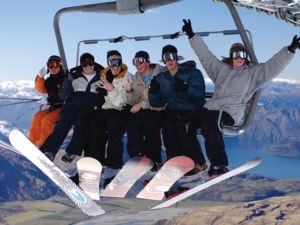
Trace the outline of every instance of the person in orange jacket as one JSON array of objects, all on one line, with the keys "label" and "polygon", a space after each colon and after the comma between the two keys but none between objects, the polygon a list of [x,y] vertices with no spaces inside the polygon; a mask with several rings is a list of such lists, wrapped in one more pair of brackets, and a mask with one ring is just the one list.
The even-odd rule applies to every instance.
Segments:
[{"label": "person in orange jacket", "polygon": [[[53,131],[55,125],[59,118],[60,113],[63,102],[59,96],[59,92],[62,86],[63,80],[65,79],[66,75],[62,68],[62,61],[60,57],[55,55],[49,57],[47,64],[47,68],[45,67],[39,70],[38,74],[35,80],[35,89],[39,92],[48,95],[46,101],[42,101],[43,104],[49,105],[49,108],[41,110],[34,115],[29,132],[29,138],[32,143],[39,147],[44,143],[47,138]],[[45,76],[48,72],[49,74],[48,78],[45,79]]]}]

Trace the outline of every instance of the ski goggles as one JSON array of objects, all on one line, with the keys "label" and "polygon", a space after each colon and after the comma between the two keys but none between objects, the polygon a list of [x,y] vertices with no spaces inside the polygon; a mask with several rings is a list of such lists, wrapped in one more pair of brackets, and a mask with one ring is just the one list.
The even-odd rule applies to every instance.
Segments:
[{"label": "ski goggles", "polygon": [[50,69],[58,68],[58,67],[62,66],[62,62],[61,61],[53,60],[48,62],[47,63],[47,67]]},{"label": "ski goggles", "polygon": [[178,58],[177,54],[176,53],[168,52],[166,54],[165,52],[162,56],[162,59],[164,63],[168,62],[169,61],[177,60]]},{"label": "ski goggles", "polygon": [[245,59],[247,58],[247,52],[246,51],[238,50],[240,51],[235,51],[231,53],[231,58],[236,59],[238,58]]},{"label": "ski goggles", "polygon": [[134,58],[133,60],[133,64],[134,66],[138,66],[144,64],[146,61],[146,59],[142,57],[138,57],[140,58]]},{"label": "ski goggles", "polygon": [[90,66],[94,66],[94,62],[92,61],[86,61],[82,63],[81,66],[84,67]]},{"label": "ski goggles", "polygon": [[120,59],[109,59],[111,60],[107,60],[107,63],[109,67],[117,67],[121,65],[122,64],[122,60]]}]

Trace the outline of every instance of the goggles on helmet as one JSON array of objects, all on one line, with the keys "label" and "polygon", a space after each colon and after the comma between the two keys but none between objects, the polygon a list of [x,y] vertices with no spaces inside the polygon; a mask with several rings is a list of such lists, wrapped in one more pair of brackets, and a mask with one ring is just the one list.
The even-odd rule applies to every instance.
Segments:
[{"label": "goggles on helmet", "polygon": [[177,60],[178,58],[177,54],[172,52],[166,52],[168,53],[164,53],[162,56],[162,59],[164,63],[168,62],[169,61]]},{"label": "goggles on helmet", "polygon": [[47,67],[50,69],[57,68],[61,66],[62,66],[62,62],[57,60],[52,60],[48,62],[47,63]]},{"label": "goggles on helmet", "polygon": [[246,59],[247,57],[247,52],[246,51],[238,50],[239,51],[235,51],[231,53],[231,57],[234,59],[241,58],[242,59]]},{"label": "goggles on helmet", "polygon": [[107,63],[109,67],[115,67],[116,66],[117,67],[121,65],[122,64],[122,60],[120,59],[109,59],[111,60],[107,60]]},{"label": "goggles on helmet", "polygon": [[134,58],[133,61],[133,65],[136,66],[144,64],[146,61],[146,59],[142,57],[138,57],[140,58]]}]

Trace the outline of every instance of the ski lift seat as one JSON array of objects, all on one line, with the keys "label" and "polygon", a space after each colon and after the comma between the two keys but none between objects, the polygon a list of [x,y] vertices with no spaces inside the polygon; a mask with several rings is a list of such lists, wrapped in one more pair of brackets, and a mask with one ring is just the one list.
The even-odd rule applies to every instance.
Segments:
[{"label": "ski lift seat", "polygon": [[[218,126],[220,131],[226,136],[236,136],[242,134],[245,130],[250,124],[255,113],[259,98],[261,90],[259,88],[254,94],[250,100],[246,103],[234,104],[226,105],[222,106],[222,107],[219,113],[218,122]],[[236,123],[232,125],[227,125],[223,123],[221,119],[222,117],[223,112],[227,109],[229,109],[233,107],[244,107],[245,113],[244,112],[244,117],[239,120],[241,122]]]}]

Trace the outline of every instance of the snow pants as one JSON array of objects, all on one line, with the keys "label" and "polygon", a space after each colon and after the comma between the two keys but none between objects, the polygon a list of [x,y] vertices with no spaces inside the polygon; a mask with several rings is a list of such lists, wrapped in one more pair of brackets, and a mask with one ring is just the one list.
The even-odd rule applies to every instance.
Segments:
[{"label": "snow pants", "polygon": [[51,111],[48,109],[42,110],[36,113],[33,118],[32,121],[31,126],[29,130],[29,140],[39,148],[39,147],[43,145],[45,141],[48,137],[53,131],[56,124],[60,117],[61,108],[57,108],[57,109]]},{"label": "snow pants", "polygon": [[190,114],[194,113],[194,111],[166,111],[166,115],[162,131],[163,135],[163,139],[166,150],[167,157],[168,159],[172,158],[176,156],[184,155],[192,159],[195,163],[199,163],[201,165],[205,163],[205,159],[200,145],[197,138],[197,131],[196,127],[192,126],[188,123]]},{"label": "snow pants", "polygon": [[[123,138],[127,124],[129,112],[125,110],[120,111],[115,109],[104,109],[93,115],[91,119],[91,134],[92,138],[91,143],[91,147],[89,147],[95,151],[99,151],[96,153],[105,159],[100,162],[104,165],[114,168],[121,168],[123,165]],[[107,145],[105,151],[103,151],[104,141],[103,135],[106,130],[107,136]]]},{"label": "snow pants", "polygon": [[162,145],[160,129],[161,129],[164,112],[147,109],[148,110],[141,110],[136,113],[130,113],[127,129],[127,148],[130,159],[137,156],[145,156],[149,158],[156,163],[161,163],[162,159],[161,154],[161,145]]}]

